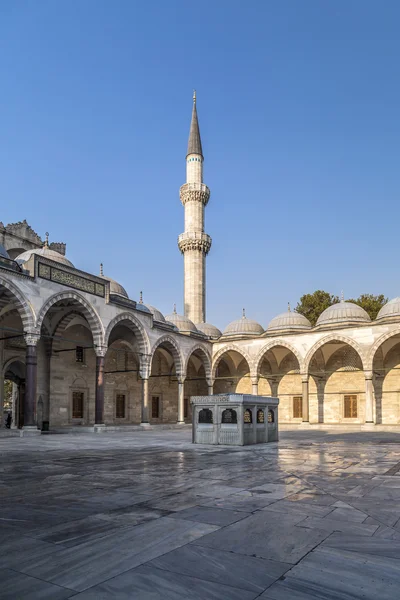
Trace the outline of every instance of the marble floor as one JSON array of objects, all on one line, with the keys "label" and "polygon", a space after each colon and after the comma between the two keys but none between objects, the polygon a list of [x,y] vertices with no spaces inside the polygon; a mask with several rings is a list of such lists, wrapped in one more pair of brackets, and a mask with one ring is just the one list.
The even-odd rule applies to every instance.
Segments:
[{"label": "marble floor", "polygon": [[351,599],[380,600],[400,598],[400,432],[369,432],[289,430],[281,433],[281,442],[242,448],[191,446],[189,429],[122,433],[44,435],[32,438],[0,437],[0,600],[53,600],[72,598],[83,600],[254,600],[347,600]]}]

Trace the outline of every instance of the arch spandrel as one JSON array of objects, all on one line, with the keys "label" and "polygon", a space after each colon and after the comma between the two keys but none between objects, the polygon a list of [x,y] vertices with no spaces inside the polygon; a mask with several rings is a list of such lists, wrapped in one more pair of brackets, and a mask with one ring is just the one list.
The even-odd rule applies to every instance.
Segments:
[{"label": "arch spandrel", "polygon": [[150,369],[156,351],[160,346],[164,344],[171,353],[173,357],[175,364],[175,368],[177,376],[184,376],[185,372],[185,360],[183,356],[180,348],[175,339],[171,336],[167,334],[156,340],[151,349],[150,354]]},{"label": "arch spandrel", "polygon": [[212,361],[210,355],[204,347],[200,345],[197,345],[191,348],[186,356],[184,366],[184,373],[186,376],[190,358],[196,351],[200,353],[202,357],[201,360],[204,367],[207,381],[211,379],[212,371]]},{"label": "arch spandrel", "polygon": [[13,301],[15,302],[17,310],[21,318],[24,331],[32,331],[35,326],[35,312],[30,302],[26,298],[19,288],[16,285],[0,275],[0,286],[5,288]]},{"label": "arch spandrel", "polygon": [[47,300],[40,310],[36,322],[37,331],[40,331],[44,320],[49,310],[58,302],[65,300],[71,300],[77,303],[83,307],[83,311],[88,322],[92,333],[95,346],[101,347],[104,346],[104,326],[97,312],[91,304],[82,296],[79,293],[70,291],[56,293]]},{"label": "arch spandrel", "polygon": [[305,364],[304,359],[301,355],[299,351],[290,343],[283,339],[275,339],[262,347],[257,356],[254,362],[255,370],[255,374],[258,375],[263,361],[268,351],[272,350],[276,347],[284,347],[295,356],[299,364],[300,372],[304,372]]},{"label": "arch spandrel", "polygon": [[231,351],[235,352],[242,356],[247,363],[251,374],[252,370],[253,362],[249,355],[243,349],[238,346],[234,344],[229,344],[219,349],[213,358],[212,363],[212,379],[214,380],[216,376],[216,370],[220,361],[224,354],[228,353]]},{"label": "arch spandrel", "polygon": [[397,327],[383,335],[378,338],[370,349],[367,356],[366,361],[366,370],[372,370],[375,356],[377,352],[384,342],[395,336],[400,336],[400,327]]},{"label": "arch spandrel", "polygon": [[322,338],[311,347],[308,351],[306,356],[304,360],[304,373],[309,373],[310,364],[316,352],[320,349],[325,345],[329,343],[339,342],[340,343],[346,344],[354,349],[357,353],[360,358],[362,365],[364,370],[366,370],[367,360],[364,352],[357,342],[352,339],[345,336],[332,333]]}]

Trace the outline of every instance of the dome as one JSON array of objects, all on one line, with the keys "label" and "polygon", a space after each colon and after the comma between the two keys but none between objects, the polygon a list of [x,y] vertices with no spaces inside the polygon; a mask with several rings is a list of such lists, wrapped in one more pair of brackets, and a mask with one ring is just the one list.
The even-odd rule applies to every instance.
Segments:
[{"label": "dome", "polygon": [[261,325],[255,321],[246,317],[243,309],[243,315],[241,319],[238,319],[232,322],[227,326],[223,332],[223,336],[244,335],[260,335],[265,332]]},{"label": "dome", "polygon": [[163,314],[156,308],[152,306],[147,304],[148,305],[144,305],[152,314],[153,315],[153,319],[160,322],[165,322],[166,320]]},{"label": "dome", "polygon": [[103,264],[101,264],[100,267],[100,277],[105,280],[109,282],[110,286],[110,294],[111,294],[123,297],[129,299],[129,297],[125,289],[116,281],[108,277],[104,276],[103,271]]},{"label": "dome", "polygon": [[8,253],[4,247],[0,243],[0,258],[3,258],[10,259]]},{"label": "dome", "polygon": [[165,316],[165,320],[175,326],[181,332],[198,332],[197,328],[191,320],[185,316],[177,314],[175,308],[173,313]]},{"label": "dome", "polygon": [[49,259],[53,261],[57,262],[66,266],[74,268],[74,265],[64,256],[58,252],[50,249],[47,245],[40,249],[34,249],[28,250],[17,256],[15,260],[18,264],[22,266],[26,262],[34,255]]},{"label": "dome", "polygon": [[312,328],[311,324],[307,318],[303,315],[297,312],[292,312],[290,309],[286,312],[282,313],[273,318],[268,325],[266,330],[267,332],[288,330],[289,331],[297,330],[302,331],[307,330]]},{"label": "dome", "polygon": [[371,320],[367,312],[361,307],[355,304],[343,301],[332,305],[323,311],[317,321],[316,326],[345,325],[364,323],[370,322]]},{"label": "dome", "polygon": [[203,333],[207,336],[214,339],[217,339],[222,336],[222,332],[215,326],[211,324],[207,323],[200,323],[196,325],[196,326],[198,330],[199,331]]},{"label": "dome", "polygon": [[400,297],[396,297],[385,304],[380,310],[375,320],[387,319],[392,318],[400,318]]}]

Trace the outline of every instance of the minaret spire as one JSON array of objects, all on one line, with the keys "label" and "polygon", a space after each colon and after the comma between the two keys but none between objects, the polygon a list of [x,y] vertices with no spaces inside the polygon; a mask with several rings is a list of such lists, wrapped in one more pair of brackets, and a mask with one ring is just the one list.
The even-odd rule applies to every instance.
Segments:
[{"label": "minaret spire", "polygon": [[203,164],[204,160],[199,128],[196,104],[196,93],[194,90],[192,114],[186,162],[186,183],[180,189],[180,198],[185,210],[185,229],[178,239],[178,246],[184,257],[184,314],[196,324],[205,322],[206,302],[205,288],[206,280],[205,274],[206,258],[211,246],[211,239],[204,231],[204,212],[210,196],[210,190],[203,182]]}]

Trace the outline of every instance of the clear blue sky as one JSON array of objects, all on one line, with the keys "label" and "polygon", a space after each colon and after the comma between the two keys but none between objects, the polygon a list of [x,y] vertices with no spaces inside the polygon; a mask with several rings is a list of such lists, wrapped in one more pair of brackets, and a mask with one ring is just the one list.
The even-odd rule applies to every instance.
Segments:
[{"label": "clear blue sky", "polygon": [[41,236],[48,230],[52,241],[66,241],[68,257],[78,268],[96,273],[102,260],[106,274],[120,281],[135,300],[143,288],[144,299],[167,314],[175,301],[182,312],[183,262],[175,241],[183,229],[183,211],[177,190],[185,180],[185,153],[189,128],[193,87],[197,89],[199,118],[205,157],[205,180],[212,192],[206,212],[206,231],[214,238],[207,263],[207,320],[223,327],[242,312],[264,324],[304,294],[319,288],[351,298],[365,292],[400,295],[399,261],[400,49],[400,5],[398,1],[339,0],[328,2],[321,0],[206,0],[202,2],[117,0],[2,0],[0,7],[0,220],[7,223],[26,219]]}]

